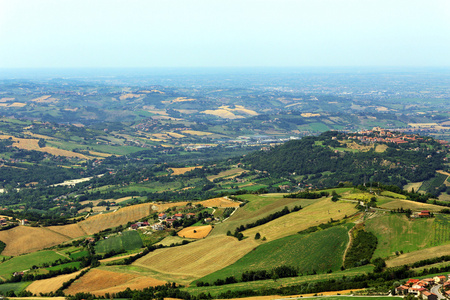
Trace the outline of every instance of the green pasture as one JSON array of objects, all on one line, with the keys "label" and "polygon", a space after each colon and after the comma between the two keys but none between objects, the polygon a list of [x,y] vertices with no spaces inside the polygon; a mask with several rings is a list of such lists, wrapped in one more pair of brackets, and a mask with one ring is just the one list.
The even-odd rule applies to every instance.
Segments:
[{"label": "green pasture", "polygon": [[240,290],[250,289],[277,288],[281,286],[289,286],[305,284],[332,279],[338,279],[343,277],[341,276],[351,277],[371,272],[373,269],[373,265],[367,265],[361,267],[330,273],[285,278],[274,280],[264,280],[249,282],[243,282],[227,285],[203,287],[196,287],[194,283],[190,287],[181,289],[195,295],[202,293],[210,293],[214,296],[229,290],[233,291]]},{"label": "green pasture", "polygon": [[123,249],[126,250],[132,250],[140,248],[143,246],[142,240],[138,232],[134,231],[125,231],[120,235],[108,238],[100,241],[96,243],[95,249],[97,253],[106,253],[113,250],[118,251]]},{"label": "green pasture", "polygon": [[32,283],[32,282],[28,281],[29,282],[26,282],[8,283],[0,284],[0,294],[4,294],[10,291],[14,291],[14,293],[17,293],[23,291],[26,287]]},{"label": "green pasture", "polygon": [[221,270],[203,277],[200,281],[211,283],[218,279],[225,279],[226,277],[233,276],[240,279],[243,270],[270,270],[275,267],[283,265],[298,267],[301,274],[312,273],[312,272],[323,273],[330,270],[335,271],[339,270],[342,265],[343,254],[348,244],[348,231],[352,225],[348,224],[343,226],[338,226],[306,235],[297,234],[266,243],[261,245],[240,259],[235,263]]},{"label": "green pasture", "polygon": [[58,259],[62,259],[66,258],[63,255],[59,254],[54,251],[46,250],[23,255],[15,257],[0,264],[0,276],[6,279],[10,277],[14,272],[18,272],[31,269],[30,268],[35,265],[38,266],[48,262],[50,264]]},{"label": "green pasture", "polygon": [[426,248],[442,245],[450,242],[450,216],[444,215],[438,215],[434,218],[421,218],[410,220],[403,214],[391,214],[387,213],[370,219],[366,220],[366,229],[372,232],[377,236],[378,242],[377,250],[375,250],[374,257],[388,257],[394,255],[396,251],[402,251],[406,253]]}]

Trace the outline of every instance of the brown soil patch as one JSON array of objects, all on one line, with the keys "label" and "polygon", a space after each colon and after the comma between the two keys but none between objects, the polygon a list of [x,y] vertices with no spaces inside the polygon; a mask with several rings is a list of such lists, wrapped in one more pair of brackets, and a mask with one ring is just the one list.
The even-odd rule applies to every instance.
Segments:
[{"label": "brown soil patch", "polygon": [[205,226],[198,226],[188,227],[183,229],[177,233],[179,237],[188,238],[199,239],[204,238],[209,235],[212,229],[212,225],[209,225]]},{"label": "brown soil patch", "polygon": [[69,240],[69,238],[45,228],[32,227],[26,226],[18,226],[8,230],[0,231],[0,240],[4,242],[6,246],[1,255],[14,256],[39,250],[56,245]]},{"label": "brown soil patch", "polygon": [[203,168],[203,166],[196,166],[192,167],[178,168],[169,168],[174,172],[171,174],[176,175],[181,175],[198,168]]},{"label": "brown soil patch", "polygon": [[205,207],[219,207],[223,208],[230,207],[239,207],[240,203],[232,200],[230,200],[224,197],[220,197],[218,198],[214,198],[199,202],[198,203],[203,205]]},{"label": "brown soil patch", "polygon": [[70,280],[74,278],[83,271],[80,270],[80,271],[69,274],[67,274],[48,279],[40,280],[35,281],[29,285],[26,289],[26,290],[38,295],[40,293],[47,293],[54,292],[59,288],[61,287],[63,283]]},{"label": "brown soil patch", "polygon": [[164,285],[167,282],[144,276],[140,276],[135,274],[121,273],[98,269],[92,269],[92,270],[75,282],[66,290],[64,292],[69,295],[74,295],[80,292],[89,292],[98,296],[103,295],[106,293],[114,293],[125,290],[128,286],[131,289],[141,289],[152,286]]}]

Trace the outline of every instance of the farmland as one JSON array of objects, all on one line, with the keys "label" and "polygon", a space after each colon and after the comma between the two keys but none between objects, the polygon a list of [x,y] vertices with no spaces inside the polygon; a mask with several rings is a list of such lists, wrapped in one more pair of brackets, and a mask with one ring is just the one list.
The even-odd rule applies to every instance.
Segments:
[{"label": "farmland", "polygon": [[349,240],[348,235],[348,226],[339,226],[328,229],[305,235],[296,234],[286,237],[262,244],[233,264],[219,271],[205,277],[199,280],[212,283],[217,279],[223,279],[230,276],[234,276],[239,279],[243,271],[256,270],[268,270],[283,265],[298,267],[300,273],[303,274],[314,272],[323,273],[329,270],[337,271],[343,265],[342,257]]},{"label": "farmland", "polygon": [[378,237],[378,246],[374,253],[374,257],[389,257],[393,255],[397,252],[407,253],[423,249],[445,244],[450,242],[450,238],[448,232],[450,229],[448,217],[443,215],[439,215],[435,218],[408,220],[404,215],[398,214],[383,214],[365,221],[367,230],[372,232]]},{"label": "farmland", "polygon": [[106,268],[104,269],[93,269],[81,278],[73,283],[65,292],[66,294],[71,295],[81,292],[89,292],[95,295],[103,295],[106,293],[114,293],[125,290],[128,286],[131,289],[142,289],[149,286],[155,286],[164,284],[165,282],[148,277],[136,274],[121,272],[122,273],[114,272]]},{"label": "farmland", "polygon": [[124,231],[121,235],[110,237],[101,241],[97,243],[95,248],[97,253],[105,253],[109,252],[113,250],[117,252],[121,250],[132,250],[140,248],[144,245],[143,244],[138,232],[134,231]]},{"label": "farmland", "polygon": [[204,238],[210,233],[212,229],[212,225],[207,225],[205,226],[197,226],[185,228],[178,232],[177,234],[181,237],[197,239]]},{"label": "farmland", "polygon": [[59,259],[65,258],[64,256],[59,254],[54,251],[41,251],[28,254],[15,257],[2,263],[0,269],[0,278],[6,279],[10,277],[13,272],[18,272],[31,269],[32,266],[36,265],[40,265],[44,263],[51,263]]},{"label": "farmland", "polygon": [[163,249],[158,249],[133,263],[134,265],[164,274],[177,275],[173,278],[181,277],[175,281],[182,283],[187,283],[223,268],[233,263],[256,247],[257,243],[250,239],[239,241],[233,237],[221,236],[210,237],[182,246]]},{"label": "farmland", "polygon": [[29,285],[26,289],[26,290],[31,292],[34,294],[47,293],[54,292],[59,288],[61,287],[63,283],[75,277],[83,271],[79,271],[69,274],[61,275],[56,277],[47,279],[39,280],[35,281]]},{"label": "farmland", "polygon": [[4,255],[17,255],[39,250],[65,242],[71,239],[89,235],[96,233],[111,227],[135,221],[149,215],[151,211],[151,204],[141,204],[120,209],[115,212],[93,216],[78,223],[63,226],[37,227],[20,226],[6,231],[0,231],[0,240],[6,244],[6,247],[2,253]]}]

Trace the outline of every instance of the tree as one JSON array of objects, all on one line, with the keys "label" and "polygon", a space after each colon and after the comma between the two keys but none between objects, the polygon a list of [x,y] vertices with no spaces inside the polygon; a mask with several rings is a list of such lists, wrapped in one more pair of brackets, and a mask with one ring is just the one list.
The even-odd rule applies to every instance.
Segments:
[{"label": "tree", "polygon": [[40,138],[38,142],[38,145],[40,148],[45,147],[46,143],[46,141],[42,138]]},{"label": "tree", "polygon": [[256,232],[254,239],[256,240],[260,239],[261,236],[259,232],[257,234]]}]

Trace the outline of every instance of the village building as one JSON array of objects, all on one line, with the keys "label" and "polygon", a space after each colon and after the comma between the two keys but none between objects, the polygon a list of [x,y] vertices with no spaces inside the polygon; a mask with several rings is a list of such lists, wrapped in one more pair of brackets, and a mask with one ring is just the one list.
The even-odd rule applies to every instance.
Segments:
[{"label": "village building", "polygon": [[156,224],[151,225],[151,228],[156,231],[160,231],[165,229],[165,226],[164,225],[160,223],[156,223]]}]

